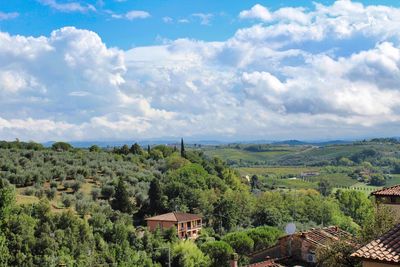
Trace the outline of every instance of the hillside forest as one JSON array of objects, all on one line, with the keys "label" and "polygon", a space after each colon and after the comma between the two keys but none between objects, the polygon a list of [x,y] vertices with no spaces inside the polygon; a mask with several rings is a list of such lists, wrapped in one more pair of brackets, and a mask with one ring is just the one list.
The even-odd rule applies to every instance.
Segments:
[{"label": "hillside forest", "polygon": [[[168,266],[169,259],[173,266],[227,266],[232,253],[238,253],[240,265],[248,263],[250,253],[271,246],[284,234],[285,224],[295,221],[298,231],[314,227],[336,225],[353,234],[359,243],[366,243],[393,225],[390,214],[378,211],[367,189],[395,183],[400,172],[399,145],[396,140],[374,140],[349,144],[319,146],[311,145],[238,145],[214,146],[186,145],[161,145],[142,147],[137,144],[111,148],[92,146],[88,148],[74,148],[69,143],[58,142],[49,147],[33,142],[0,142],[0,266]],[[200,237],[194,241],[178,239],[174,229],[150,232],[146,228],[145,218],[172,211],[188,212],[202,215],[204,225]]]}]

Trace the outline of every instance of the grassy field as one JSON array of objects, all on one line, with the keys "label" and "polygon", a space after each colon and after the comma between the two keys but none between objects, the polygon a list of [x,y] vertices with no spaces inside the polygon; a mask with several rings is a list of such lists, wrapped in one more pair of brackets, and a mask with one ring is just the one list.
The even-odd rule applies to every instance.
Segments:
[{"label": "grassy field", "polygon": [[392,176],[392,178],[387,180],[386,185],[387,186],[393,186],[399,184],[400,184],[400,174],[395,174],[390,176]]},{"label": "grassy field", "polygon": [[222,146],[216,147],[210,146],[202,148],[203,152],[210,157],[217,157],[223,160],[230,162],[231,165],[240,167],[260,165],[267,166],[275,165],[278,166],[305,166],[318,165],[323,162],[325,166],[327,162],[343,157],[349,158],[353,155],[367,149],[374,149],[378,151],[384,156],[393,156],[400,151],[400,145],[386,144],[367,143],[365,144],[349,145],[351,144],[341,145],[316,146],[304,145],[295,146],[281,145],[272,145],[268,151],[254,152],[247,150],[242,147],[228,146]]},{"label": "grassy field", "polygon": [[288,175],[300,176],[301,173],[306,172],[319,172],[321,168],[317,167],[302,167],[284,166],[274,167],[276,166],[273,166],[269,167],[245,167],[237,168],[237,169],[241,175],[268,175],[270,174],[277,175],[281,176]]},{"label": "grassy field", "polygon": [[300,179],[294,178],[282,179],[272,178],[268,178],[263,181],[264,185],[277,188],[296,189],[316,189],[317,187],[317,183],[315,182],[310,182],[304,181]]},{"label": "grassy field", "polygon": [[[54,212],[60,212],[68,210],[75,212],[74,208],[72,207],[67,208],[63,206],[61,199],[62,193],[72,193],[71,189],[66,190],[60,184],[57,188],[57,192],[54,198],[50,202],[51,210]],[[41,200],[38,197],[25,195],[25,191],[30,188],[32,188],[32,185],[27,187],[22,187],[17,189],[16,202],[19,205],[28,205],[37,203]],[[83,196],[90,197],[91,192],[94,187],[99,187],[90,179],[86,179],[84,183],[83,182],[79,191],[83,193]],[[46,183],[42,186],[46,189],[50,188],[50,183]]]},{"label": "grassy field", "polygon": [[219,149],[210,149],[205,151],[206,154],[211,157],[217,157],[224,160],[247,161],[261,161],[272,160],[292,153],[296,151],[295,149],[289,149],[285,148],[285,150],[270,151],[258,152],[251,152],[244,150],[237,149],[231,148],[223,148]]}]

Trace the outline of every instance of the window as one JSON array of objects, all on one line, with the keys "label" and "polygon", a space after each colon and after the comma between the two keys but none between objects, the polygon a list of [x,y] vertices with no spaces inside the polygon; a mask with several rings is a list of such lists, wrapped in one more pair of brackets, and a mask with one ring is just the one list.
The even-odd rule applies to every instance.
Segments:
[{"label": "window", "polygon": [[307,254],[307,262],[310,262],[315,263],[316,262],[316,258],[314,253],[311,253]]}]

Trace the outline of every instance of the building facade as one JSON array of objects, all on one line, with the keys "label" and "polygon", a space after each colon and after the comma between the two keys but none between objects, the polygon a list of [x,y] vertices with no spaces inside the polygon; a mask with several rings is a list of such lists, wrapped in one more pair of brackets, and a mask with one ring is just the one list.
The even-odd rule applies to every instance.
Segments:
[{"label": "building facade", "polygon": [[280,259],[286,259],[288,263],[294,263],[303,265],[312,266],[316,264],[316,251],[318,247],[323,246],[329,243],[341,240],[342,239],[348,240],[353,237],[347,232],[335,226],[331,226],[329,227],[311,229],[307,231],[299,232],[292,235],[287,235],[280,238],[275,246],[253,253],[250,257],[252,262],[258,262],[268,258],[278,259],[278,262],[285,263]]},{"label": "building facade", "polygon": [[375,197],[377,203],[389,208],[393,213],[397,220],[400,222],[400,185],[395,185],[395,186],[384,188],[383,189],[372,192],[371,195]]},{"label": "building facade", "polygon": [[162,230],[172,228],[170,227],[175,227],[177,231],[178,237],[181,239],[195,239],[199,236],[202,226],[202,217],[199,215],[186,213],[173,212],[151,217],[146,219],[148,228],[150,231],[154,231],[158,228]]}]

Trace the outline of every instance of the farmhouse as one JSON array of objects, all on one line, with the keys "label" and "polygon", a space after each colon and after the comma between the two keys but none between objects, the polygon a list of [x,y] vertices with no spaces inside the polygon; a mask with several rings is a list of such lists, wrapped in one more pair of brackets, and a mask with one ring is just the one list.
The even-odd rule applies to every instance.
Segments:
[{"label": "farmhouse", "polygon": [[400,223],[391,230],[382,236],[372,241],[355,252],[351,255],[362,260],[362,267],[387,267],[400,266]]},{"label": "farmhouse", "polygon": [[250,256],[252,262],[259,262],[268,258],[276,258],[278,262],[287,263],[292,263],[312,265],[316,263],[316,259],[315,254],[318,247],[327,245],[328,243],[351,238],[351,234],[335,226],[329,226],[331,227],[318,228],[296,233],[292,235],[287,235],[280,238],[275,246],[254,253]]},{"label": "farmhouse", "polygon": [[158,228],[162,229],[160,230],[167,229],[173,227],[177,228],[178,237],[181,239],[196,239],[201,231],[202,225],[202,218],[200,215],[185,213],[173,212],[168,213],[152,217],[146,219],[148,228],[150,231],[154,231]]},{"label": "farmhouse", "polygon": [[396,185],[394,186],[385,188],[375,191],[371,193],[375,198],[377,203],[382,204],[387,207],[389,207],[394,213],[397,217],[399,220],[400,218],[400,185]]}]

